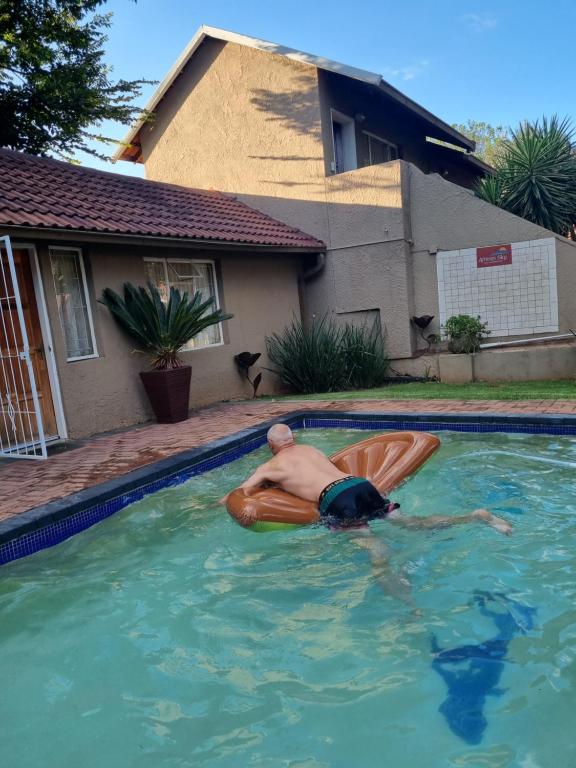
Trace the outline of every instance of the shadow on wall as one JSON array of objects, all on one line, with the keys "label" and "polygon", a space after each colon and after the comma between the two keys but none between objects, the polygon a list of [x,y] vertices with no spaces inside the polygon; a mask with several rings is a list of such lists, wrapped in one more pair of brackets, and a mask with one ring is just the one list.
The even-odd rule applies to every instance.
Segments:
[{"label": "shadow on wall", "polygon": [[[348,248],[367,243],[383,243],[405,239],[401,189],[400,183],[387,182],[381,185],[373,182],[357,185],[354,181],[337,179],[337,184],[316,199],[306,199],[307,192],[303,190],[303,196],[292,198],[277,196],[234,193],[240,200],[257,209],[296,228],[320,238],[325,242],[329,249]],[[365,202],[355,202],[356,197]]]},{"label": "shadow on wall", "polygon": [[[260,111],[265,112],[267,121],[280,123],[283,128],[308,137],[317,134],[317,141],[321,146],[322,142],[320,119],[318,90],[316,80],[308,76],[302,75],[291,79],[292,89],[283,91],[274,91],[262,88],[252,89],[251,103]],[[311,159],[319,159],[315,157]]]},{"label": "shadow on wall", "polygon": [[[264,178],[258,178],[259,183],[289,187],[312,187],[317,189],[320,196],[333,194],[351,193],[361,190],[369,191],[374,189],[375,195],[383,195],[400,192],[399,172],[394,179],[389,172],[398,167],[398,161],[391,161],[386,163],[378,164],[360,169],[319,178],[314,180],[301,182],[292,180],[288,181],[281,181]],[[273,159],[278,161],[285,160],[296,160],[304,162],[310,159],[306,157],[297,157],[291,156],[287,158],[278,157]],[[388,199],[384,198],[383,203],[388,205]],[[268,159],[263,155],[259,159]]]}]

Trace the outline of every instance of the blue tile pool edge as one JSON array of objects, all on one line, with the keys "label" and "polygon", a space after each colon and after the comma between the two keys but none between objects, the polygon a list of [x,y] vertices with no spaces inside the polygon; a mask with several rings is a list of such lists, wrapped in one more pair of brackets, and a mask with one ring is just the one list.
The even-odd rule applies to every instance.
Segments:
[{"label": "blue tile pool edge", "polygon": [[16,560],[57,544],[103,520],[148,495],[164,488],[180,484],[194,476],[229,463],[265,445],[267,429],[280,420],[296,429],[325,428],[343,428],[363,430],[393,429],[423,431],[502,432],[576,436],[576,416],[467,413],[404,413],[382,415],[377,413],[339,412],[319,410],[293,412],[229,436],[140,468],[120,477],[27,511],[0,523],[0,565]]}]

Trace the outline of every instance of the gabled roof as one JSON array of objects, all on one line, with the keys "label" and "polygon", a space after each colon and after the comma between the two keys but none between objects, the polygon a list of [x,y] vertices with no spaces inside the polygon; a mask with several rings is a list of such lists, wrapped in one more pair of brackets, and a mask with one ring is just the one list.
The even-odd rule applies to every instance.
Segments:
[{"label": "gabled roof", "polygon": [[82,167],[51,159],[43,158],[0,148],[0,226],[27,227],[131,236],[167,238],[238,245],[264,246],[283,249],[325,250],[325,245],[315,238],[270,217],[230,196],[214,191],[198,190]]},{"label": "gabled roof", "polygon": [[[206,38],[234,43],[278,55],[350,78],[361,81],[378,88],[388,96],[426,121],[433,130],[433,137],[450,142],[469,151],[475,151],[475,142],[459,132],[386,82],[380,74],[357,68],[271,42],[213,27],[202,25],[159,86],[145,108],[148,113],[152,113]],[[137,160],[140,152],[134,152],[131,146],[137,142],[139,132],[145,123],[145,119],[141,119],[132,127],[123,140],[123,145],[113,154],[113,159]]]}]

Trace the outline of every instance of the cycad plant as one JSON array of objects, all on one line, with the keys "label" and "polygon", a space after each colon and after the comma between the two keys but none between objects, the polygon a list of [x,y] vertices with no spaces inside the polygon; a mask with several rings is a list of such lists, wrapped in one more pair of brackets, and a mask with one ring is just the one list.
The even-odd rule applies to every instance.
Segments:
[{"label": "cycad plant", "polygon": [[214,298],[203,300],[201,293],[196,291],[191,299],[186,291],[182,295],[179,290],[171,287],[168,302],[163,302],[159,292],[155,285],[149,281],[146,288],[126,282],[123,286],[123,297],[110,288],[104,289],[100,302],[107,307],[119,325],[136,343],[140,350],[149,353],[152,358],[151,366],[157,370],[180,367],[182,363],[178,353],[186,343],[208,327],[233,317],[219,309],[214,309]]},{"label": "cycad plant", "polygon": [[522,123],[516,131],[512,131],[510,140],[503,143],[495,164],[496,174],[480,181],[476,192],[481,198],[526,219],[562,235],[572,234],[576,218],[576,147],[574,141],[574,130],[570,120],[554,116],[550,119],[544,118],[540,121]]}]

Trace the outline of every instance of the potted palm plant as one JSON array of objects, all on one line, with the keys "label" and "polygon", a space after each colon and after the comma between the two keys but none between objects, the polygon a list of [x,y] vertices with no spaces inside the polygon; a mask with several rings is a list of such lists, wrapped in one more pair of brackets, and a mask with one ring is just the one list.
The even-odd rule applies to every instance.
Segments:
[{"label": "potted palm plant", "polygon": [[181,294],[179,290],[171,287],[168,302],[163,302],[158,290],[150,281],[145,289],[126,282],[123,286],[123,297],[110,288],[105,288],[99,302],[107,307],[118,324],[137,344],[138,350],[151,356],[151,370],[139,373],[158,423],[174,423],[188,418],[190,384],[192,368],[182,363],[179,353],[184,345],[202,331],[210,326],[231,318],[232,315],[214,308],[214,298],[203,300],[201,293],[197,292],[190,298],[187,292]]}]

